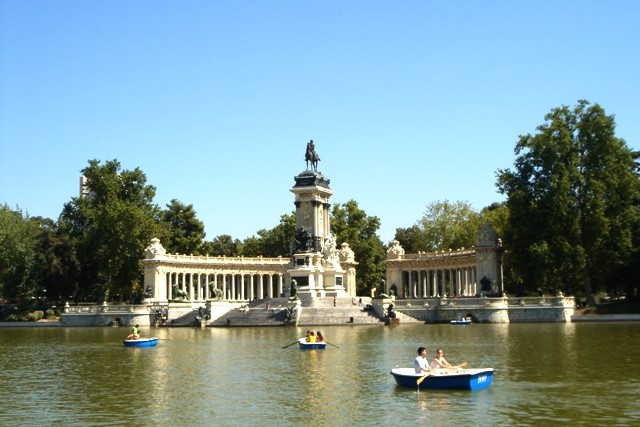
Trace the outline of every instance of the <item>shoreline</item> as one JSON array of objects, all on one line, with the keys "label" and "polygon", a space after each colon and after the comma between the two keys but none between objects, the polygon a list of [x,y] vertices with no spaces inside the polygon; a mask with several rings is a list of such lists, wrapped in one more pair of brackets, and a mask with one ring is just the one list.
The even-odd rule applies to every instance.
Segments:
[{"label": "shoreline", "polygon": [[[579,314],[571,316],[571,322],[565,322],[568,323],[608,322],[640,322],[640,314]],[[13,328],[36,327],[80,327],[78,326],[63,326],[60,320],[56,320],[54,321],[45,321],[27,322],[23,321],[9,322],[0,322],[0,328]],[[111,326],[103,326],[106,327],[113,327]]]}]

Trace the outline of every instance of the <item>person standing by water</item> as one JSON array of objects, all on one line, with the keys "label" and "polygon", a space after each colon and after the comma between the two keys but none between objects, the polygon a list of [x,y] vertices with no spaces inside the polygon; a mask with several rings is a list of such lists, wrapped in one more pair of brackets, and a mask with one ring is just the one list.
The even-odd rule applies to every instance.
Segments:
[{"label": "person standing by water", "polygon": [[431,371],[427,357],[427,351],[425,347],[419,347],[417,351],[418,355],[414,361],[414,365],[415,373],[419,374],[422,373]]}]

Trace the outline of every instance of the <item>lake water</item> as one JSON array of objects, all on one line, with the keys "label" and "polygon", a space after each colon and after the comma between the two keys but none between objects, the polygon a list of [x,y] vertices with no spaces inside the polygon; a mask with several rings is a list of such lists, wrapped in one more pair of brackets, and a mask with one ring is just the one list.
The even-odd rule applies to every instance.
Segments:
[{"label": "lake water", "polygon": [[[580,426],[608,425],[623,426],[640,425],[640,323],[614,323],[425,325],[320,327],[330,344],[325,351],[300,351],[296,345],[282,349],[304,334],[305,329],[292,327],[254,328],[142,328],[142,335],[161,337],[157,348],[124,348],[121,341],[128,332],[127,328],[0,328],[0,425],[5,427],[50,425],[77,426],[182,426],[291,425],[362,426],[366,425],[433,426],[506,425],[533,426],[565,425]],[[399,389],[388,371],[395,366],[411,366],[419,345],[426,346],[432,358],[437,347],[443,347],[445,356],[453,365],[468,361],[468,367],[492,367],[496,370],[491,388],[474,392]]]}]

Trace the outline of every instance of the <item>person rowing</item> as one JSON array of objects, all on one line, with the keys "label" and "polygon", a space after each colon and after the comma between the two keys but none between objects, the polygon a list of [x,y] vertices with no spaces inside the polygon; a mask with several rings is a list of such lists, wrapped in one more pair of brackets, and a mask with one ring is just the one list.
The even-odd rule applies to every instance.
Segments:
[{"label": "person rowing", "polygon": [[460,368],[452,366],[444,357],[443,354],[443,350],[439,348],[436,352],[436,357],[431,361],[430,366],[433,369],[452,369],[456,370]]},{"label": "person rowing", "polygon": [[139,333],[139,326],[137,323],[132,329],[131,333],[127,336],[127,340],[137,340],[141,338],[140,334]]}]

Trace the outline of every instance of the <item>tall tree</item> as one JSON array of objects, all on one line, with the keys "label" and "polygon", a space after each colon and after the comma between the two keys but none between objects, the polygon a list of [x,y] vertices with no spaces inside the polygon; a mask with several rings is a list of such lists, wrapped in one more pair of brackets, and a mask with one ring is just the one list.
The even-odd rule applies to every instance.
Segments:
[{"label": "tall tree", "polygon": [[162,221],[168,225],[168,235],[162,240],[167,252],[172,253],[202,255],[202,246],[205,235],[203,222],[197,219],[196,213],[192,205],[186,205],[173,198],[166,206],[168,208],[162,212]]},{"label": "tall tree", "polygon": [[229,235],[219,235],[209,242],[203,242],[203,253],[213,256],[225,256],[229,257],[238,256],[242,253],[242,243],[239,239],[234,239]]},{"label": "tall tree", "polygon": [[397,229],[395,239],[399,241],[405,250],[409,252],[415,252],[419,251],[432,252],[440,250],[468,248],[475,244],[476,236],[482,221],[482,217],[471,206],[468,202],[457,202],[453,203],[446,200],[434,202],[428,205],[425,214],[417,224],[408,229]]},{"label": "tall tree", "polygon": [[253,236],[246,239],[243,243],[242,254],[246,256],[257,256],[276,257],[281,256],[286,257],[290,255],[290,244],[295,232],[295,214],[291,213],[281,216],[279,224],[271,230],[262,229],[257,232],[257,236]]},{"label": "tall tree", "polygon": [[80,267],[75,250],[67,234],[60,232],[56,223],[48,218],[35,217],[31,220],[37,222],[39,230],[34,276],[40,290],[52,302],[63,302],[70,296],[76,294],[78,287],[78,278]]},{"label": "tall tree", "polygon": [[37,283],[34,279],[35,262],[37,251],[38,225],[27,216],[23,216],[22,210],[12,210],[5,204],[0,206],[0,296],[10,299],[25,298],[37,296]]},{"label": "tall tree", "polygon": [[408,228],[397,228],[393,239],[398,241],[404,250],[408,253],[414,253],[425,250],[429,245],[427,242],[427,237],[425,231],[418,225],[416,224]]},{"label": "tall tree", "polygon": [[386,255],[383,243],[377,235],[380,225],[379,217],[368,216],[364,210],[360,209],[356,201],[350,200],[343,204],[337,204],[332,207],[331,228],[339,247],[342,243],[348,243],[354,252],[355,260],[360,263],[356,266],[357,282],[357,292],[361,295],[367,295],[370,289],[377,287],[384,278],[384,262]]},{"label": "tall tree", "polygon": [[141,255],[153,236],[158,234],[158,224],[160,217],[160,208],[152,203],[156,188],[146,184],[146,175],[137,168],[133,171],[121,170],[120,163],[116,160],[108,161],[102,166],[98,160],[90,160],[88,166],[80,172],[87,178],[87,185],[90,192],[88,196],[76,198],[65,204],[59,223],[62,230],[68,233],[74,243],[81,268],[77,298],[131,300],[139,298],[142,292],[142,278],[143,274]]},{"label": "tall tree", "polygon": [[632,230],[638,219],[638,198],[640,187],[632,152],[623,140],[615,136],[614,116],[607,116],[601,106],[582,100],[572,109],[565,106],[551,110],[545,117],[545,123],[537,128],[538,134],[521,136],[516,146],[515,170],[499,170],[497,185],[500,192],[506,194],[510,217],[509,223],[511,256],[525,289],[555,290],[581,282],[589,303],[593,303],[592,290],[605,285],[615,269],[629,261],[632,249]]}]

